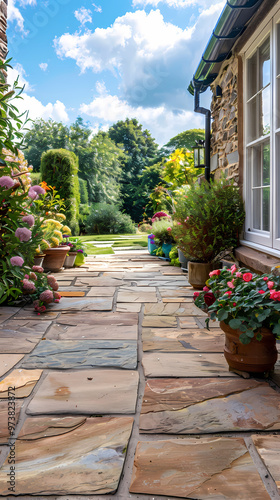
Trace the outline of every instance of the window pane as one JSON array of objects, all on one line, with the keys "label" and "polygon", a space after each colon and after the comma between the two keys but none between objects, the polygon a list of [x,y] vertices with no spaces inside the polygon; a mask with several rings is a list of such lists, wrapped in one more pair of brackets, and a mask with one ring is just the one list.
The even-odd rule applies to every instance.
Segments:
[{"label": "window pane", "polygon": [[263,148],[263,185],[269,185],[270,183],[270,146],[269,144],[265,144]]},{"label": "window pane", "polygon": [[257,93],[257,58],[258,52],[256,51],[252,57],[248,60],[247,73],[248,71],[248,98],[252,97],[253,96]]},{"label": "window pane", "polygon": [[261,135],[266,135],[270,133],[270,86],[269,86],[261,93],[260,102],[261,106],[260,113],[260,129]]},{"label": "window pane", "polygon": [[262,229],[265,231],[269,231],[270,229],[270,188],[264,188],[263,191],[263,225]]},{"label": "window pane", "polygon": [[277,75],[280,75],[280,23],[278,23],[277,26],[277,57],[276,59],[277,63],[277,67],[276,69]]},{"label": "window pane", "polygon": [[264,87],[268,84],[270,83],[270,37],[268,37],[262,45],[259,50],[259,65],[260,71],[259,90]]},{"label": "window pane", "polygon": [[254,190],[253,191],[253,228],[256,229],[260,230],[261,228],[261,209],[260,211],[261,205],[261,189],[259,188]]},{"label": "window pane", "polygon": [[257,119],[257,97],[254,97],[248,104],[248,142],[254,141],[255,140],[259,137],[259,133]]},{"label": "window pane", "polygon": [[248,143],[270,133],[270,86],[269,86],[258,94],[257,96],[251,99],[247,105],[248,109]]}]

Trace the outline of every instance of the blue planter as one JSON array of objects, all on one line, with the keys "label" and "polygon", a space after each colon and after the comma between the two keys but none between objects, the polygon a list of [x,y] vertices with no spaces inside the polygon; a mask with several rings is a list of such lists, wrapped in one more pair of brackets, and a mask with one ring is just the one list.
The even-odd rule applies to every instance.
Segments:
[{"label": "blue planter", "polygon": [[163,243],[162,248],[164,254],[167,259],[169,256],[170,251],[171,251],[172,246],[171,242],[170,244],[166,243]]},{"label": "blue planter", "polygon": [[148,251],[151,255],[155,255],[156,251],[158,247],[155,243],[152,243],[150,238],[148,238]]}]

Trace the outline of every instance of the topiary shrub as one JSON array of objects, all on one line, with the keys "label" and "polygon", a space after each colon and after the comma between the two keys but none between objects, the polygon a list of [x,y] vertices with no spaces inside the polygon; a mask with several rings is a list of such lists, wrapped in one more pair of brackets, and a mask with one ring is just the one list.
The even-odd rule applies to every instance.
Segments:
[{"label": "topiary shrub", "polygon": [[42,155],[41,166],[41,172],[42,180],[55,187],[62,199],[64,199],[66,208],[65,213],[67,219],[67,223],[74,235],[79,233],[79,214],[80,196],[78,174],[78,158],[74,153],[63,149],[54,149],[46,152]]},{"label": "topiary shrub", "polygon": [[88,234],[106,234],[110,233],[113,234],[136,233],[135,225],[129,215],[121,213],[114,205],[110,205],[105,203],[99,203],[92,206],[90,213],[86,221],[86,230]]},{"label": "topiary shrub", "polygon": [[87,185],[87,181],[83,179],[79,178],[78,177],[79,183],[80,199],[80,203],[88,206],[89,200]]}]

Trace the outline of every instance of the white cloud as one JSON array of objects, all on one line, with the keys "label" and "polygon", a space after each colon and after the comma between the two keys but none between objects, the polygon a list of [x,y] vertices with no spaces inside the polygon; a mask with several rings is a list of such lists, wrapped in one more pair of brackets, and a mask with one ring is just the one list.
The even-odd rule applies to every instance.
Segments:
[{"label": "white cloud", "polygon": [[136,118],[142,124],[144,129],[149,129],[151,133],[161,145],[165,144],[172,137],[183,130],[190,128],[196,128],[203,127],[203,117],[190,111],[185,110],[178,113],[168,110],[165,106],[145,108],[141,106],[135,107],[130,106],[127,101],[119,99],[116,95],[97,96],[90,104],[82,104],[79,112],[100,121],[94,124],[93,130],[96,134],[99,129],[108,130],[109,126],[118,120],[124,120],[127,118]]},{"label": "white cloud", "polygon": [[94,8],[95,12],[102,13],[102,9],[101,6],[97,6],[96,4],[92,3],[92,4]]},{"label": "white cloud", "polygon": [[80,23],[83,27],[86,23],[92,23],[92,13],[90,9],[86,9],[85,7],[81,7],[81,8],[75,11],[74,14],[76,18]]},{"label": "white cloud", "polygon": [[97,81],[96,84],[96,90],[98,94],[102,95],[106,95],[107,93],[106,85],[105,85],[104,81],[100,82],[102,81]]},{"label": "white cloud", "polygon": [[[220,0],[133,0],[132,4],[134,7],[151,5],[153,7],[157,7],[161,2],[169,7],[178,8],[185,8],[197,6],[199,7],[206,8],[210,7],[213,4],[221,3]],[[222,3],[225,4],[225,2]]]},{"label": "white cloud", "polygon": [[48,63],[40,63],[39,66],[41,70],[45,72],[48,68]]},{"label": "white cloud", "polygon": [[29,111],[29,116],[31,119],[42,118],[46,120],[50,118],[56,121],[68,122],[69,120],[68,114],[65,106],[62,102],[58,100],[54,103],[49,102],[49,103],[45,105],[35,97],[28,94],[34,90],[25,77],[26,73],[23,67],[18,63],[13,69],[9,69],[8,74],[7,81],[11,86],[19,75],[19,85],[21,86],[25,85],[24,91],[21,95],[22,99],[17,99],[16,106],[21,114],[27,110]]},{"label": "white cloud", "polygon": [[34,6],[37,4],[37,0],[9,0],[8,3],[8,21],[11,22],[15,22],[17,30],[18,29],[21,33],[26,35],[28,32],[25,30],[24,25],[24,19],[20,10],[19,9],[18,5],[21,7],[25,7],[29,5]]}]

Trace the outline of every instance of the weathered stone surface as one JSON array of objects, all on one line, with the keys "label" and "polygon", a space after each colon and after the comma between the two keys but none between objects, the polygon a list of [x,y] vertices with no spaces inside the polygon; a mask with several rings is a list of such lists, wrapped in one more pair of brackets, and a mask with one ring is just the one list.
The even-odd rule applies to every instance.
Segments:
[{"label": "weathered stone surface", "polygon": [[[205,320],[203,316],[195,316],[194,318],[188,317],[180,317],[179,320],[180,327],[183,329],[186,328],[191,328],[196,327],[204,329],[206,328],[206,323],[207,315],[205,315]],[[211,329],[216,328],[220,329],[219,322],[210,320],[209,322],[209,326]]]},{"label": "weathered stone surface", "polygon": [[274,480],[277,486],[280,494],[280,471],[279,467],[280,457],[280,435],[256,435],[251,437],[257,449],[257,450],[270,473]]},{"label": "weathered stone surface", "polygon": [[139,283],[139,286],[154,287],[182,287],[182,288],[187,286],[188,282],[185,277],[183,277],[179,276],[178,279],[175,279],[169,280],[166,276],[165,279],[157,279],[141,280],[141,283]]},{"label": "weathered stone surface", "polygon": [[144,316],[142,323],[142,326],[145,327],[163,328],[176,327],[177,325],[177,321],[176,317],[172,316]]},{"label": "weathered stone surface", "polygon": [[[177,288],[179,287],[174,288],[172,287],[159,288],[159,291],[162,298],[163,302],[168,301],[174,301],[177,299],[176,301],[178,302],[182,301],[180,299],[188,299],[188,301],[193,303],[193,295],[194,291],[191,287],[184,287]],[[183,300],[182,300],[183,303],[185,301]]]},{"label": "weathered stone surface", "polygon": [[5,323],[0,330],[0,351],[2,354],[7,353],[29,353],[36,345],[45,333],[45,332],[52,322],[48,321],[44,322],[32,321],[23,322],[12,320]]},{"label": "weathered stone surface", "polygon": [[164,328],[143,328],[142,331],[143,351],[151,351],[182,352],[189,351],[193,352],[197,351],[210,352],[223,352],[224,344],[224,333],[216,330],[212,331],[199,329],[186,331],[181,329]]},{"label": "weathered stone surface", "polygon": [[116,312],[135,312],[139,313],[141,310],[142,305],[139,301],[139,303],[117,303]]},{"label": "weathered stone surface", "polygon": [[[274,370],[270,375],[273,381],[280,387],[280,360],[279,358],[275,365]],[[279,353],[279,345],[277,341],[278,351]],[[278,358],[280,357],[278,354]]]},{"label": "weathered stone surface", "polygon": [[[4,401],[0,401],[0,444],[7,444],[9,440],[13,435],[13,432],[17,424],[20,411],[23,402],[17,401],[13,401],[12,406],[8,406],[8,400]],[[12,412],[15,411],[15,415],[9,415],[9,412],[12,408]]]},{"label": "weathered stone surface", "polygon": [[100,325],[116,325],[121,326],[138,325],[138,314],[134,313],[93,313],[91,312],[85,313],[82,312],[78,314],[62,313],[57,322],[57,323],[75,326],[80,326],[81,324]]},{"label": "weathered stone surface", "polygon": [[117,370],[96,369],[94,370],[86,370],[71,372],[62,372],[54,371],[48,374],[28,406],[27,413],[34,414],[63,414],[67,413],[82,414],[103,414],[118,413],[123,414],[134,413],[137,395],[137,390],[139,377],[138,372]]},{"label": "weathered stone surface", "polygon": [[18,369],[13,371],[6,377],[0,382],[0,399],[9,398],[9,386],[14,388],[13,392],[15,397],[19,398],[23,398],[28,397],[31,393],[34,387],[40,378],[43,370],[29,370]]},{"label": "weathered stone surface", "polygon": [[19,354],[0,354],[0,377],[1,377],[17,364],[24,356]]},{"label": "weathered stone surface", "polygon": [[17,307],[12,307],[0,306],[0,324],[12,317],[21,310]]},{"label": "weathered stone surface", "polygon": [[116,287],[102,287],[98,286],[100,287],[91,287],[88,293],[87,292],[87,297],[103,297],[108,296],[113,297],[114,294],[116,290]]},{"label": "weathered stone surface", "polygon": [[57,281],[59,285],[59,291],[64,287],[70,287],[72,283],[72,281],[59,279],[58,281],[57,279]]},{"label": "weathered stone surface", "polygon": [[86,285],[92,287],[105,287],[103,288],[110,287],[116,287],[121,285],[125,283],[121,279],[113,278],[106,278],[100,277],[92,278],[84,277],[80,277],[76,280],[75,285],[76,287],[80,286],[84,286]]},{"label": "weathered stone surface", "polygon": [[112,297],[95,297],[89,298],[85,297],[71,298],[73,297],[66,298],[64,297],[59,303],[51,305],[55,311],[100,311],[104,311],[108,310],[108,311],[112,310],[112,301],[113,303]]},{"label": "weathered stone surface", "polygon": [[232,377],[233,375],[229,370],[223,354],[215,354],[209,353],[205,354],[189,353],[165,353],[159,352],[157,353],[144,353],[143,356],[142,363],[144,368],[145,376],[150,377],[210,377],[215,376],[228,377]]},{"label": "weathered stone surface", "polygon": [[244,442],[241,438],[221,438],[216,438],[170,440],[146,442],[139,442],[137,446],[130,492],[154,495],[167,495],[185,498],[203,500],[235,500],[240,499],[269,500],[270,498],[262,482]]},{"label": "weathered stone surface", "polygon": [[84,324],[77,326],[72,326],[56,324],[53,324],[46,336],[47,339],[58,340],[84,340],[88,339],[105,340],[137,340],[137,325],[126,326],[112,325],[95,325]]},{"label": "weathered stone surface", "polygon": [[128,303],[133,302],[157,302],[156,292],[154,287],[130,287],[126,286],[121,288],[118,292],[117,301],[120,302],[124,302]]},{"label": "weathered stone surface", "polygon": [[233,379],[229,380],[220,380],[211,379],[169,379],[149,380],[146,386],[140,420],[140,428],[142,432],[182,434],[212,433],[229,431],[268,430],[280,430],[280,394],[273,390],[268,384],[250,380]]},{"label": "weathered stone surface", "polygon": [[146,315],[153,316],[151,315],[160,316],[167,316],[165,315],[174,316],[201,316],[205,317],[205,313],[197,307],[192,303],[185,304],[185,303],[181,304],[175,303],[162,303],[152,304],[146,303],[144,313]]},{"label": "weathered stone surface", "polygon": [[[118,418],[87,418],[78,428],[74,418],[74,428],[66,432],[62,428],[62,434],[44,438],[25,440],[23,435],[17,442],[15,451],[16,457],[16,494],[36,495],[44,495],[55,494],[59,495],[80,494],[84,495],[113,493],[117,488],[125,457],[124,451],[127,445],[130,435],[133,421],[131,417],[120,417]],[[11,470],[7,459],[0,471],[0,490],[2,495],[9,495],[7,479],[7,473]]]},{"label": "weathered stone surface", "polygon": [[137,344],[133,341],[100,340],[64,341],[46,340],[41,342],[30,355],[26,356],[22,364],[23,368],[58,368],[62,369],[79,368],[89,368],[95,366],[114,367],[118,367],[126,369],[134,369],[137,365]]},{"label": "weathered stone surface", "polygon": [[[13,318],[14,320],[21,321],[33,320],[42,321],[51,321],[57,318],[60,313],[60,312],[55,310],[51,311],[49,310],[43,314],[42,313],[39,317],[38,315],[35,311],[35,310],[29,307],[20,310]],[[54,304],[57,305],[59,304]]]}]

